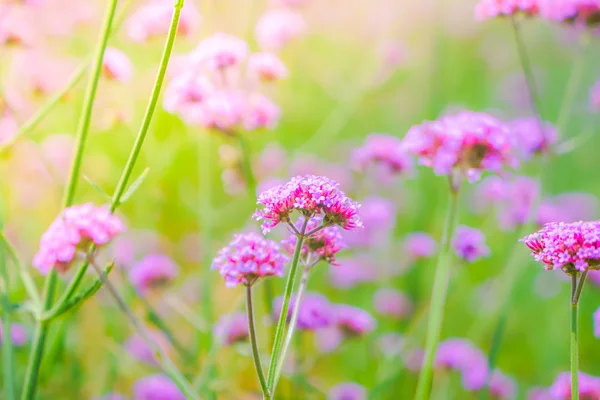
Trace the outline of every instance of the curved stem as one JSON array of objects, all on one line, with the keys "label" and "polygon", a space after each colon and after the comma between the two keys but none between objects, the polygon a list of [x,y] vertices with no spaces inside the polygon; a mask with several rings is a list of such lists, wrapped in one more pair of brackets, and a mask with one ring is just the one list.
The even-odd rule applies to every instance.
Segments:
[{"label": "curved stem", "polygon": [[253,307],[252,298],[252,285],[246,285],[246,303],[248,323],[249,333],[255,367],[263,394],[263,399],[269,399],[271,398],[264,374],[257,342],[256,332],[255,328]]},{"label": "curved stem", "polygon": [[446,218],[442,241],[442,246],[436,267],[427,332],[425,355],[421,371],[419,375],[417,390],[415,399],[424,400],[429,398],[433,376],[433,365],[436,351],[440,336],[444,313],[444,308],[449,281],[450,271],[450,266],[452,258],[451,239],[455,229],[457,216],[458,194],[458,190],[451,190],[450,202]]},{"label": "curved stem", "polygon": [[289,305],[299,261],[301,251],[304,240],[304,235],[309,218],[305,218],[298,237],[289,274],[287,279],[283,297],[282,307],[275,333],[274,343],[269,366],[268,377],[268,386],[271,391],[272,395],[274,395],[273,389],[276,376],[275,377],[276,368],[282,343],[283,336]]},{"label": "curved stem", "polygon": [[579,399],[578,380],[579,366],[578,343],[578,302],[576,297],[577,287],[577,274],[572,272],[571,277],[572,286],[571,309],[570,353],[571,383],[571,399]]}]

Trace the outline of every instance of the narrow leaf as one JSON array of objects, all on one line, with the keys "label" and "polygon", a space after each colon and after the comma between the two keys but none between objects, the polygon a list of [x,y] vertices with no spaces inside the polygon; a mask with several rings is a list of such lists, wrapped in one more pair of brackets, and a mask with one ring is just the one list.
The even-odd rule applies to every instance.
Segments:
[{"label": "narrow leaf", "polygon": [[146,178],[148,174],[150,169],[147,167],[140,175],[129,187],[123,195],[120,200],[120,204],[122,204],[126,202],[139,188]]},{"label": "narrow leaf", "polygon": [[95,189],[101,194],[104,199],[110,202],[111,200],[111,196],[110,196],[106,193],[97,185],[88,177],[84,175],[83,178]]}]

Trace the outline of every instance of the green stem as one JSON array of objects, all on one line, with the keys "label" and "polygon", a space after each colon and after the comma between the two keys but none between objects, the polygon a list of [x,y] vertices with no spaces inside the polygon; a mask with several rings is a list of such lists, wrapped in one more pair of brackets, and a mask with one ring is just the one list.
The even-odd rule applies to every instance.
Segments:
[{"label": "green stem", "polygon": [[424,400],[429,398],[433,376],[433,366],[435,355],[440,337],[441,329],[444,313],[444,308],[449,281],[450,271],[450,267],[452,256],[451,239],[455,229],[457,217],[458,194],[458,190],[451,190],[450,203],[447,213],[443,235],[441,251],[437,263],[434,281],[430,312],[428,323],[425,354],[423,364],[419,376],[417,390],[415,399],[420,400]]},{"label": "green stem", "polygon": [[33,302],[37,312],[41,304],[41,299],[34,282],[27,269],[21,264],[14,248],[7,238],[0,231],[0,243],[4,248],[4,250],[8,253],[8,257],[12,260],[14,266],[19,272],[21,279],[30,298]]},{"label": "green stem", "polygon": [[305,218],[302,227],[298,236],[290,270],[286,283],[283,298],[282,307],[275,333],[273,348],[270,361],[268,373],[268,386],[274,396],[274,392],[273,390],[276,377],[276,368],[278,361],[283,338],[283,334],[287,317],[291,295],[298,266],[301,251],[304,240],[304,236],[309,218]]},{"label": "green stem", "polygon": [[6,255],[3,246],[0,246],[0,271],[2,282],[1,290],[2,316],[2,333],[3,331],[2,345],[3,357],[2,357],[4,377],[4,395],[7,400],[12,400],[16,399],[15,384],[13,375],[14,371],[14,361],[11,330],[12,318],[11,302],[9,296],[9,278],[7,268]]},{"label": "green stem", "polygon": [[570,344],[570,357],[571,379],[571,399],[579,399],[578,380],[579,365],[578,344],[578,299],[575,298],[577,289],[577,274],[572,272],[571,277],[572,286],[571,309],[571,321]]},{"label": "green stem", "polygon": [[191,354],[187,350],[177,339],[171,330],[168,326],[148,302],[146,299],[140,296],[140,300],[145,307],[148,319],[154,326],[164,333],[175,348],[179,353],[183,359],[190,360]]},{"label": "green stem", "polygon": [[[60,298],[48,312],[50,315],[55,310],[61,309],[65,303],[69,301],[75,293],[83,279],[87,270],[89,264],[86,260],[79,268]],[[95,250],[91,248],[90,253]]]},{"label": "green stem", "polygon": [[254,320],[254,316],[252,298],[252,285],[246,285],[246,303],[249,335],[251,344],[254,363],[256,369],[263,395],[263,399],[272,399],[268,388],[260,358],[260,354],[257,342],[257,338]]}]

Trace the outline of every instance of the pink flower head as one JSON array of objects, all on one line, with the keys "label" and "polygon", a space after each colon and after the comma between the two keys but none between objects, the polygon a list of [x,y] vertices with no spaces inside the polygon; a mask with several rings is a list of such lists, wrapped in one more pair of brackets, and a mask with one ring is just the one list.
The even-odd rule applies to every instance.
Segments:
[{"label": "pink flower head", "polygon": [[362,247],[369,247],[381,242],[389,236],[396,223],[396,217],[397,207],[392,201],[378,196],[372,196],[363,200],[361,207],[361,218],[364,228],[347,232],[345,237],[351,246]]},{"label": "pink flower head", "polygon": [[545,18],[553,21],[587,25],[594,25],[598,23],[600,16],[600,0],[539,0],[540,15]]},{"label": "pink flower head", "polygon": [[201,104],[214,92],[214,87],[205,77],[198,75],[187,73],[178,76],[171,81],[165,90],[165,94],[163,104],[163,108],[170,113],[177,114],[187,123],[192,123],[196,122],[198,112],[201,108]]},{"label": "pink flower head", "polygon": [[586,193],[571,192],[558,195],[545,200],[541,204],[538,209],[536,221],[539,226],[550,222],[574,222],[582,220],[589,220],[596,217],[599,206],[598,198],[596,196]]},{"label": "pink flower head", "polygon": [[[127,352],[136,359],[148,365],[157,366],[158,364],[156,359],[154,350],[150,348],[142,336],[136,333],[129,337],[124,344],[124,347]],[[168,354],[171,348],[171,344],[165,334],[158,330],[150,329],[146,331],[149,337],[153,342],[157,346],[164,352]]]},{"label": "pink flower head", "polygon": [[591,107],[594,112],[600,112],[600,81],[599,79],[593,86],[590,91],[590,103]]},{"label": "pink flower head", "polygon": [[409,257],[413,259],[428,258],[433,256],[437,251],[437,243],[435,239],[425,232],[414,232],[406,235],[403,246],[405,252]]},{"label": "pink flower head", "polygon": [[144,296],[154,288],[161,287],[167,284],[175,278],[179,272],[177,264],[169,257],[163,254],[152,254],[146,256],[134,265],[129,272],[129,279],[138,292]]},{"label": "pink flower head", "polygon": [[[502,193],[497,192],[497,196],[493,199],[488,197],[489,193],[481,195],[482,191],[491,189],[483,187],[479,192],[481,197],[477,200],[482,203],[486,202],[496,204],[499,226],[502,231],[511,231],[517,227],[525,224],[531,220],[534,216],[532,208],[538,198],[540,191],[540,185],[538,181],[526,176],[517,176],[511,181],[502,181],[503,188]],[[490,178],[496,177],[489,177],[486,181]]]},{"label": "pink flower head", "polygon": [[327,395],[327,400],[367,400],[367,391],[364,386],[353,382],[346,382],[337,385],[331,388]]},{"label": "pink flower head", "polygon": [[[322,294],[308,292],[302,297],[297,319],[297,328],[299,329],[312,331],[332,326],[335,321],[335,310],[332,304]],[[277,318],[281,313],[283,301],[283,297],[277,297],[274,302],[273,313]],[[287,318],[289,323],[291,319],[296,302],[296,294],[292,295]]]},{"label": "pink flower head", "polygon": [[121,50],[109,47],[105,51],[103,59],[103,63],[102,72],[106,78],[123,83],[130,81],[133,75],[133,66],[128,56]]},{"label": "pink flower head", "polygon": [[[600,399],[600,378],[589,375],[579,371],[578,387],[579,385],[579,399],[586,399],[595,400]],[[553,400],[571,400],[571,377],[570,372],[564,372],[559,374],[549,389],[549,392]]]},{"label": "pink flower head", "polygon": [[280,50],[291,41],[301,36],[306,30],[305,22],[302,16],[297,12],[287,9],[273,9],[265,13],[259,20],[255,28],[255,37],[262,50],[276,51]]},{"label": "pink flower head", "polygon": [[[524,159],[530,159],[534,154],[541,153],[547,153],[558,139],[558,133],[552,124],[546,121],[539,121],[537,117],[530,117],[526,118],[520,118],[515,120],[510,123],[512,129],[518,140],[519,147]],[[540,132],[540,125],[541,123],[542,132]]]},{"label": "pink flower head", "polygon": [[248,74],[252,79],[263,81],[271,81],[283,79],[288,76],[288,69],[277,55],[269,52],[264,52],[262,53],[254,53],[249,57],[247,66]]},{"label": "pink flower head", "polygon": [[230,90],[221,90],[215,92],[202,103],[201,107],[197,108],[193,114],[189,116],[190,121],[206,128],[229,132],[242,122],[247,105],[246,100],[241,92]]},{"label": "pink flower head", "polygon": [[363,226],[358,213],[360,205],[347,197],[343,191],[339,189],[339,183],[325,177],[310,175],[293,177],[288,183],[270,189],[260,194],[256,203],[264,206],[253,215],[258,221],[263,220],[262,227],[263,233],[269,232],[271,228],[282,222],[289,222],[291,213],[295,210],[310,218],[315,215],[321,215],[325,225],[338,225],[347,230]]},{"label": "pink flower head", "polygon": [[375,292],[373,300],[375,309],[379,314],[389,316],[395,319],[401,319],[406,317],[412,312],[412,303],[406,295],[397,290],[389,288],[380,288]]},{"label": "pink flower head", "polygon": [[377,276],[377,272],[373,267],[358,260],[345,260],[340,263],[342,264],[329,269],[331,285],[341,289],[350,289],[363,282],[371,282],[376,280]]},{"label": "pink flower head", "polygon": [[339,328],[348,336],[360,336],[368,333],[372,331],[376,328],[376,320],[366,311],[362,309],[348,305],[337,305],[335,308],[336,318],[336,322]]},{"label": "pink flower head", "polygon": [[538,0],[480,0],[475,7],[475,18],[480,21],[498,17],[511,16],[517,14],[522,14],[528,16],[535,16],[539,11]]},{"label": "pink flower head", "polygon": [[595,312],[593,315],[594,329],[594,335],[596,338],[600,338],[600,306]]},{"label": "pink flower head", "polygon": [[537,262],[544,262],[546,270],[561,269],[568,273],[574,271],[584,271],[588,269],[597,269],[600,264],[600,221],[580,222],[571,223],[549,223],[537,232],[521,239],[532,252],[531,254]]},{"label": "pink flower head", "polygon": [[[301,252],[305,262],[315,263],[320,259],[332,265],[338,265],[336,259],[336,254],[344,248],[347,247],[342,236],[341,228],[338,226],[326,226],[304,239]],[[293,255],[298,238],[294,233],[286,239],[282,240],[281,244],[287,252]],[[323,226],[323,220],[321,216],[317,216],[310,219],[306,226],[306,233]],[[301,216],[295,225],[297,228],[302,226],[305,218]]]},{"label": "pink flower head", "polygon": [[284,272],[284,265],[288,261],[288,257],[281,254],[279,245],[275,241],[268,240],[255,233],[236,234],[230,244],[219,251],[217,256],[213,260],[213,264],[211,269],[217,269],[225,280],[227,287],[234,287],[240,283],[247,285],[253,284],[258,278],[270,276],[283,276]]},{"label": "pink flower head", "polygon": [[392,135],[372,133],[367,137],[364,145],[354,150],[352,154],[352,162],[358,170],[362,171],[366,170],[369,166],[373,165],[379,168],[380,174],[383,178],[395,174],[405,174],[413,170],[413,161],[411,157],[402,146],[402,142],[397,138]]},{"label": "pink flower head", "polygon": [[499,204],[508,197],[510,186],[508,181],[498,176],[491,175],[483,179],[477,186],[475,190],[475,207],[478,213],[489,209],[490,206]]},{"label": "pink flower head", "polygon": [[469,391],[474,391],[482,389],[486,384],[489,376],[487,359],[484,354],[469,341],[465,339],[452,338],[441,342],[438,348],[435,359],[435,366],[439,368],[446,368],[456,370],[461,373],[463,387]]},{"label": "pink flower head", "polygon": [[490,251],[485,242],[485,237],[483,233],[477,229],[464,226],[458,226],[453,239],[452,240],[452,245],[458,257],[462,258],[468,262],[474,262],[481,258],[489,255]]},{"label": "pink flower head", "polygon": [[245,110],[243,118],[243,125],[246,130],[254,130],[262,128],[270,129],[274,129],[277,125],[279,121],[281,113],[280,107],[267,97],[258,93],[254,93],[248,97],[245,107]]},{"label": "pink flower head", "polygon": [[[27,331],[23,325],[17,323],[13,323],[10,327],[10,334],[11,338],[12,346],[19,347],[24,346],[28,342]],[[0,324],[0,344],[3,340],[3,326],[4,325]]]},{"label": "pink flower head", "polygon": [[491,396],[495,399],[499,399],[508,400],[515,399],[517,394],[517,387],[514,379],[502,373],[500,370],[496,369],[491,374],[489,384],[489,388]]},{"label": "pink flower head", "polygon": [[235,313],[222,315],[214,326],[213,335],[221,341],[225,347],[237,342],[244,341],[249,337],[247,314],[241,312],[237,312]]},{"label": "pink flower head", "polygon": [[167,376],[160,374],[155,374],[137,380],[134,385],[133,390],[133,400],[158,400],[162,399],[167,400],[186,400],[186,396],[180,391],[176,384],[171,381]]},{"label": "pink flower head", "polygon": [[478,180],[482,171],[486,170],[497,173],[501,172],[504,166],[517,167],[518,159],[513,155],[514,147],[509,127],[504,123],[487,114],[468,111],[463,111],[456,114],[445,116],[433,122],[425,122],[410,129],[403,141],[403,145],[407,151],[418,156],[421,164],[432,167],[437,175],[451,175],[456,169],[466,175],[471,182]]},{"label": "pink flower head", "polygon": [[245,41],[235,36],[220,32],[218,32],[207,38],[201,41],[193,52],[192,57],[203,65],[212,70],[223,70],[238,65],[245,60],[248,55],[248,46]]},{"label": "pink flower head", "polygon": [[[144,42],[160,36],[166,35],[170,26],[171,17],[173,13],[173,2],[166,0],[148,0],[144,5],[133,13],[126,22],[126,27],[127,33],[132,40],[136,42]],[[198,28],[200,21],[200,16],[193,3],[189,1],[185,3],[180,15],[177,34],[186,36],[191,34]]]},{"label": "pink flower head", "polygon": [[91,244],[99,248],[108,243],[119,233],[124,231],[125,227],[119,218],[111,214],[108,208],[95,206],[91,203],[72,206],[64,209],[41,237],[39,252],[34,256],[33,265],[43,274],[47,274],[53,267],[62,272],[69,269],[76,257],[78,251],[86,251]]},{"label": "pink flower head", "polygon": [[340,329],[336,326],[331,326],[329,327],[320,329],[316,331],[315,340],[315,344],[318,350],[323,353],[330,353],[337,349],[344,339],[343,334]]}]

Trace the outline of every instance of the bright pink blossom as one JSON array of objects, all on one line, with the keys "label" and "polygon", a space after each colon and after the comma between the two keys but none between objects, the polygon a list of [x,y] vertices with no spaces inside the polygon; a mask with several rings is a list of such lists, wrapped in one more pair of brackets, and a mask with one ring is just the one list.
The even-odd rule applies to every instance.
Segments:
[{"label": "bright pink blossom", "polygon": [[345,382],[332,387],[329,391],[327,395],[327,400],[367,400],[367,391],[365,387],[359,384],[352,382]]},{"label": "bright pink blossom", "polygon": [[245,60],[248,55],[248,46],[245,41],[235,36],[221,32],[217,32],[211,36],[201,41],[192,53],[192,58],[201,64],[212,70],[223,70],[238,65]]},{"label": "bright pink blossom", "polygon": [[221,341],[225,347],[237,342],[244,341],[249,337],[248,324],[248,320],[246,314],[243,312],[237,312],[235,313],[222,315],[215,324],[213,331],[213,335]]},{"label": "bright pink blossom", "polygon": [[387,288],[380,288],[375,293],[373,299],[374,307],[377,313],[397,319],[401,319],[406,317],[411,313],[413,306],[409,298],[403,293],[395,289]]},{"label": "bright pink blossom", "polygon": [[291,41],[301,36],[306,30],[305,22],[302,16],[297,12],[287,9],[273,9],[264,14],[259,20],[255,28],[255,33],[256,39],[262,50],[275,51],[280,50]]},{"label": "bright pink blossom", "polygon": [[103,61],[102,72],[106,78],[123,83],[130,81],[133,75],[133,66],[128,56],[122,51],[118,49],[109,47],[105,51]]},{"label": "bright pink blossom", "polygon": [[475,18],[481,21],[492,18],[510,16],[517,14],[522,14],[528,16],[535,16],[539,11],[538,0],[480,0],[475,7]]},{"label": "bright pink blossom", "polygon": [[402,146],[402,142],[397,138],[390,135],[373,133],[367,136],[367,137],[364,145],[355,149],[352,154],[352,163],[358,170],[363,171],[373,165],[379,173],[378,175],[385,179],[392,175],[410,173],[413,169],[413,161],[411,157]]},{"label": "bright pink blossom", "polygon": [[446,368],[459,371],[461,375],[463,387],[469,391],[481,390],[486,384],[489,376],[488,363],[486,356],[468,340],[464,339],[451,338],[441,342],[438,348],[435,359],[435,366],[439,368]]},{"label": "bright pink blossom", "polygon": [[179,269],[176,263],[169,257],[163,254],[151,254],[144,257],[131,268],[129,272],[129,279],[138,292],[143,295],[147,294],[154,288],[162,287],[174,279],[179,274]]},{"label": "bright pink blossom", "polygon": [[[132,14],[126,22],[126,29],[128,34],[131,39],[137,42],[144,42],[167,34],[174,9],[172,0],[147,0],[147,2]],[[180,15],[177,34],[186,36],[190,35],[197,30],[200,22],[200,16],[193,2],[186,1]]]},{"label": "bright pink blossom", "polygon": [[600,16],[600,0],[539,0],[539,5],[540,15],[545,18],[553,21],[589,25],[597,24]]},{"label": "bright pink blossom", "polygon": [[137,380],[134,385],[133,390],[133,400],[186,400],[186,396],[180,391],[176,384],[171,381],[171,379],[164,375],[160,374],[155,374]]},{"label": "bright pink blossom", "polygon": [[[586,374],[582,372],[579,372],[579,377],[578,382],[580,399],[585,399],[596,400],[600,399],[600,378]],[[564,372],[559,374],[549,389],[549,392],[553,400],[571,400],[571,376],[570,372]]]},{"label": "bright pink blossom", "polygon": [[336,321],[337,325],[345,335],[352,337],[353,336],[359,336],[372,332],[376,327],[376,320],[366,311],[362,309],[348,305],[338,305],[335,307]]},{"label": "bright pink blossom", "polygon": [[273,129],[277,126],[281,113],[280,107],[267,97],[259,93],[252,93],[246,100],[245,108],[243,116],[243,124],[245,129],[250,131],[262,128]]},{"label": "bright pink blossom", "polygon": [[[301,254],[305,262],[315,263],[320,259],[332,265],[338,265],[336,258],[337,253],[346,247],[340,226],[326,226],[304,239],[302,247]],[[298,238],[296,234],[292,234],[286,239],[282,240],[281,244],[288,253],[293,255]],[[306,233],[323,226],[323,219],[319,215],[310,219],[306,226]],[[299,230],[304,222],[304,218],[300,217],[295,225]]]},{"label": "bright pink blossom", "polygon": [[458,256],[468,262],[474,262],[481,258],[489,255],[490,251],[485,242],[485,237],[483,233],[477,229],[461,225],[457,227],[455,234],[452,240],[452,246]]},{"label": "bright pink blossom", "polygon": [[247,67],[248,75],[255,80],[266,81],[271,81],[283,79],[288,76],[288,69],[277,55],[269,52],[265,52],[261,53],[255,53],[250,56],[248,60]]}]

